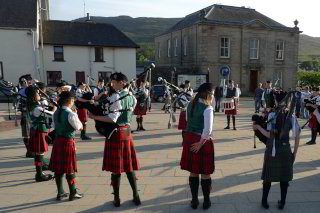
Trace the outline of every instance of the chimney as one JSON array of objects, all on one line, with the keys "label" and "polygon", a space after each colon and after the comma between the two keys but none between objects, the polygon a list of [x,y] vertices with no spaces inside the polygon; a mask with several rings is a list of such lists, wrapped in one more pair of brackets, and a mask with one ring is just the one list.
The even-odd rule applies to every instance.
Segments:
[{"label": "chimney", "polygon": [[86,21],[91,21],[90,18],[90,14],[88,12],[87,15]]}]

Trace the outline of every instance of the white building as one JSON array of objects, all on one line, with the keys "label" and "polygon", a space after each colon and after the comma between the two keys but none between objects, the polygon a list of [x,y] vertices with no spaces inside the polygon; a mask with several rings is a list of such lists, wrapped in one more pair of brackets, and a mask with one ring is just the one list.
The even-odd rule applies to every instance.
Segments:
[{"label": "white building", "polygon": [[[50,86],[54,86],[62,79],[70,83],[76,84],[81,81],[87,82],[87,75],[95,79],[101,78],[108,79],[112,72],[122,72],[127,75],[128,79],[133,79],[136,75],[136,49],[140,47],[120,31],[112,25],[108,24],[97,24],[89,20],[86,22],[58,21],[48,20],[49,12],[47,8],[48,0],[8,0],[0,0],[0,70],[3,78],[8,81],[17,82],[18,78],[24,74],[30,74],[35,78],[44,82]],[[40,17],[39,10],[42,13]]]}]

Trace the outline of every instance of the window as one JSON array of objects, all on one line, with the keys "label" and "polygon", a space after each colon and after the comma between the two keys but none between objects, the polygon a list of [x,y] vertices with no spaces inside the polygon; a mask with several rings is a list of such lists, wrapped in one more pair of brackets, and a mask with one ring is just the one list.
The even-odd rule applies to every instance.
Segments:
[{"label": "window", "polygon": [[64,51],[63,46],[54,46],[54,61],[64,61]]},{"label": "window", "polygon": [[0,78],[2,81],[3,77],[3,64],[4,63],[0,62]]},{"label": "window", "polygon": [[187,42],[187,36],[184,36],[183,43],[183,53],[185,57],[187,54],[187,44],[188,40]]},{"label": "window", "polygon": [[159,41],[158,46],[158,58],[162,57],[161,56],[161,43]]},{"label": "window", "polygon": [[222,37],[220,40],[220,57],[223,58],[229,58],[230,56],[230,39],[226,37]]},{"label": "window", "polygon": [[259,59],[259,40],[257,39],[251,39],[249,43],[249,58],[252,59]]},{"label": "window", "polygon": [[104,60],[103,47],[95,47],[95,62],[104,62]]},{"label": "window", "polygon": [[178,40],[179,39],[175,38],[174,43],[174,56],[177,56]]},{"label": "window", "polygon": [[77,86],[79,82],[86,82],[85,79],[86,81],[85,76],[85,72],[83,71],[76,71],[76,84]]},{"label": "window", "polygon": [[171,40],[167,40],[167,56],[170,57],[171,56],[170,52],[171,54]]},{"label": "window", "polygon": [[276,60],[284,60],[284,41],[277,41],[276,44]]},{"label": "window", "polygon": [[61,71],[47,71],[47,85],[50,86],[56,86],[57,83],[61,82],[62,76]]},{"label": "window", "polygon": [[111,74],[112,74],[112,72],[100,71],[102,72],[98,72],[98,78],[102,78],[104,81],[106,85],[108,82],[109,82]]}]

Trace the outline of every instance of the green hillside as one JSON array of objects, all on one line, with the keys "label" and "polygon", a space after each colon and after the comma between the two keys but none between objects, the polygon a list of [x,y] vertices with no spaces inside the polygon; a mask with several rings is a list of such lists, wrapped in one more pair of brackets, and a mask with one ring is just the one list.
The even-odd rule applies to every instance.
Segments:
[{"label": "green hillside", "polygon": [[299,61],[303,61],[320,60],[320,37],[313,37],[306,35],[302,34],[301,36],[300,34],[299,53]]}]

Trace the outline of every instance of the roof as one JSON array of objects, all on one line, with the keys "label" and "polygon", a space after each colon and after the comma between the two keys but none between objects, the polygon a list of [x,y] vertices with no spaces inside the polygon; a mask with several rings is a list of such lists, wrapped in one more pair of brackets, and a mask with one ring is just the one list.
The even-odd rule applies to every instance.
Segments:
[{"label": "roof", "polygon": [[51,21],[45,21],[43,25],[44,29],[43,34],[44,40],[44,44],[59,45],[89,46],[119,47],[128,48],[139,48],[139,46],[114,26],[110,24],[106,24],[90,22],[59,21],[49,20]]},{"label": "roof", "polygon": [[162,35],[186,28],[191,26],[197,23],[208,23],[230,25],[246,25],[252,22],[257,21],[261,22],[265,25],[271,28],[276,29],[290,30],[294,29],[285,26],[260,13],[254,9],[242,7],[238,7],[215,4],[198,11],[188,15],[183,19],[164,33]]},{"label": "roof", "polygon": [[0,27],[3,28],[36,28],[37,26],[37,0],[0,0]]}]

